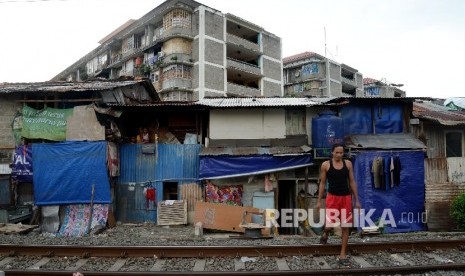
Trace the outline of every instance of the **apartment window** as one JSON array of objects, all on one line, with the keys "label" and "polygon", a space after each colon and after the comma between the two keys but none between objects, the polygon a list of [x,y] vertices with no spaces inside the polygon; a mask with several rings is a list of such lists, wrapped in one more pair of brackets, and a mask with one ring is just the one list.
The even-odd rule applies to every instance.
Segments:
[{"label": "apartment window", "polygon": [[181,9],[175,9],[171,11],[164,15],[163,20],[163,29],[168,30],[174,27],[187,28],[191,28],[191,13],[188,11]]},{"label": "apartment window", "polygon": [[462,157],[464,156],[463,151],[464,147],[463,142],[463,131],[447,131],[446,130],[445,135],[446,157]]},{"label": "apartment window", "polygon": [[166,80],[176,78],[191,79],[192,77],[191,67],[183,64],[176,64],[164,68],[163,73],[163,79]]}]

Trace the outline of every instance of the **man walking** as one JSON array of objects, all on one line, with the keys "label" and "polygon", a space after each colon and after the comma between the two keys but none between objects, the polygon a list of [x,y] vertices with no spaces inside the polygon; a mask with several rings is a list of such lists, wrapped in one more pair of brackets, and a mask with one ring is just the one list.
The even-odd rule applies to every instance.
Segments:
[{"label": "man walking", "polygon": [[355,203],[355,208],[360,209],[361,205],[358,199],[357,187],[354,179],[353,168],[351,161],[343,159],[344,151],[344,146],[340,144],[333,144],[331,151],[332,155],[330,160],[323,162],[320,173],[320,180],[317,206],[316,206],[318,213],[321,208],[321,201],[325,191],[327,181],[328,183],[328,190],[326,198],[326,214],[325,227],[320,242],[324,244],[327,242],[329,233],[332,227],[334,227],[337,221],[341,224],[342,238],[341,250],[338,262],[342,265],[350,265],[346,255],[350,229],[353,221],[353,213],[352,196],[354,197]]}]

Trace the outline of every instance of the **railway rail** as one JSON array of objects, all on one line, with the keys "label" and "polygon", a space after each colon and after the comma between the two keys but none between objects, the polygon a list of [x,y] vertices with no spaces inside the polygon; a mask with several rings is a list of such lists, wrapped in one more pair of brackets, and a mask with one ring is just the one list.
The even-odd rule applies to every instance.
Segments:
[{"label": "railway rail", "polygon": [[[0,244],[0,271],[4,271],[6,275],[71,275],[73,271],[83,271],[84,276],[93,275],[165,275],[178,273],[196,275],[216,274],[227,275],[253,274],[300,275],[352,275],[399,274],[418,273],[442,270],[465,271],[465,260],[454,260],[446,257],[450,251],[465,255],[465,240],[417,240],[411,241],[356,243],[349,243],[350,258],[351,262],[350,266],[341,267],[335,260],[340,248],[340,244],[310,245],[236,246],[135,246],[131,247],[105,246],[18,245]],[[109,263],[104,271],[96,271],[85,267],[88,262]],[[403,253],[415,253],[431,261],[425,263],[409,260]],[[219,261],[229,264],[220,270],[214,270],[213,264]],[[372,264],[376,255],[387,265]],[[52,263],[66,263],[58,269],[50,269]],[[30,257],[27,264],[14,266],[26,257]],[[253,266],[255,262],[263,264],[258,270]],[[180,268],[171,269],[181,263],[188,263]],[[298,260],[299,264],[294,263]]]}]

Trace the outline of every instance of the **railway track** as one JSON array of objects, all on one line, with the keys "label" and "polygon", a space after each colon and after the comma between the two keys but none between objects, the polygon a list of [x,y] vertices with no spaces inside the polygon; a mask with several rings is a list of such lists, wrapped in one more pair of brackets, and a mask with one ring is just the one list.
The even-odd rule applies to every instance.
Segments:
[{"label": "railway track", "polygon": [[337,263],[336,257],[341,247],[337,244],[296,246],[243,246],[233,247],[211,246],[140,246],[129,247],[103,246],[64,246],[22,245],[0,244],[0,271],[4,271],[6,275],[69,275],[80,270],[85,276],[92,275],[164,275],[176,273],[199,275],[213,274],[232,275],[246,274],[313,275],[360,275],[421,273],[442,270],[465,271],[465,256],[465,240],[415,240],[417,241],[399,242],[349,243],[350,265],[342,266]]}]

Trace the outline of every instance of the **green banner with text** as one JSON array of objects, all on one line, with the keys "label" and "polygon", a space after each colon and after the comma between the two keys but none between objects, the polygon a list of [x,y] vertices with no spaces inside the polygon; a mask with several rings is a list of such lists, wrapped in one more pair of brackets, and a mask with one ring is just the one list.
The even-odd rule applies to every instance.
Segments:
[{"label": "green banner with text", "polygon": [[45,139],[55,141],[62,141],[66,140],[67,118],[73,114],[73,109],[63,109],[47,108],[40,110],[38,110],[24,105],[22,114],[23,116],[23,122],[21,136],[30,139]]}]

